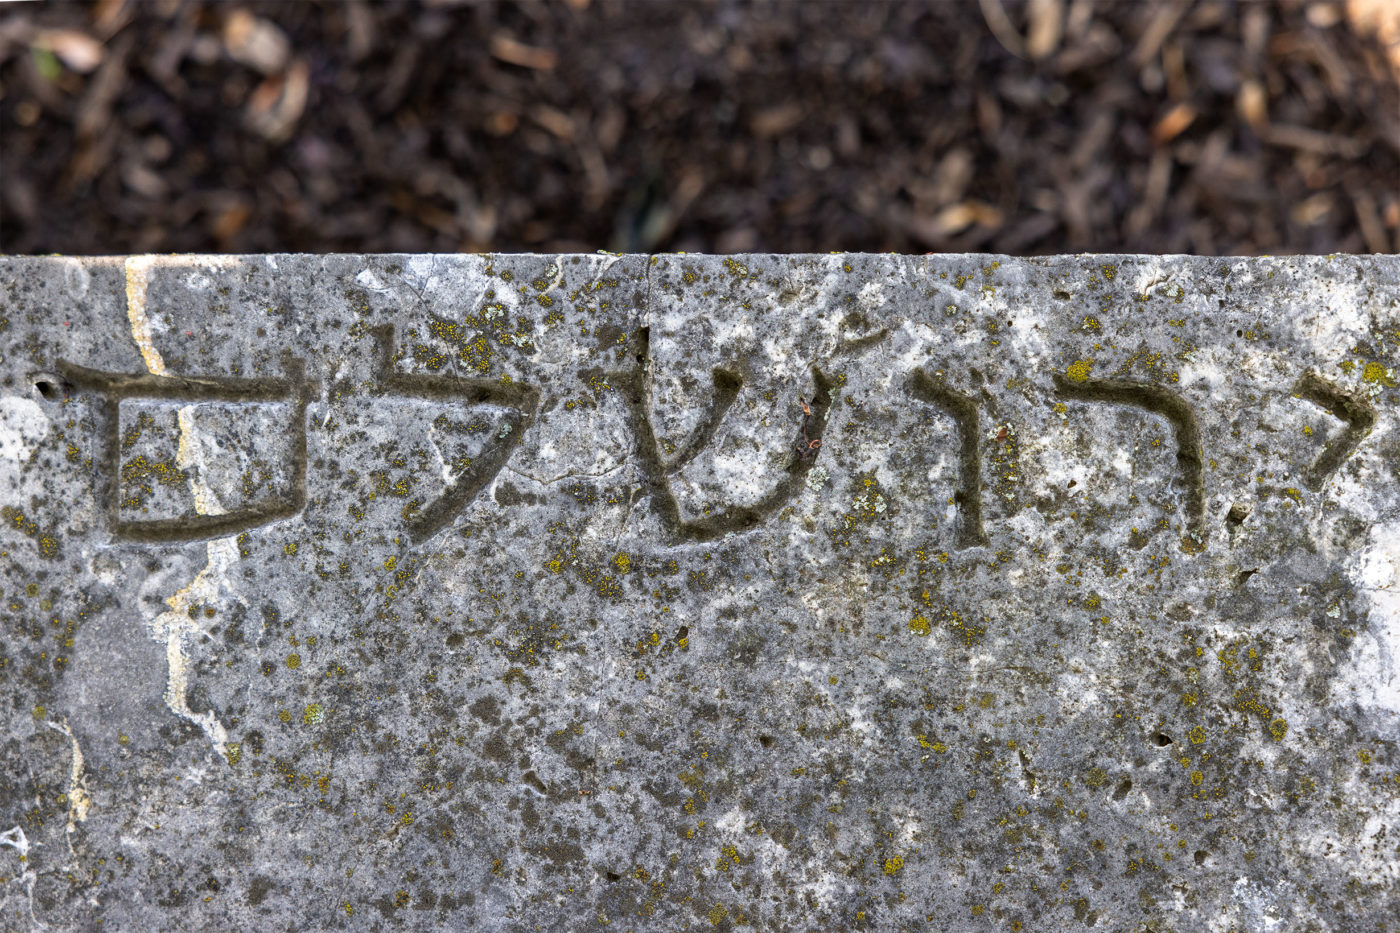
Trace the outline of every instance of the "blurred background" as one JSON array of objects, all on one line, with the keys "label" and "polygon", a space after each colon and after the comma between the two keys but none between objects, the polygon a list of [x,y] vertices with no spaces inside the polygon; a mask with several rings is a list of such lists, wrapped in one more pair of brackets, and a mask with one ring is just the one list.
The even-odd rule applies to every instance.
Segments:
[{"label": "blurred background", "polygon": [[0,4],[0,252],[81,254],[183,251],[901,251],[1289,253],[1400,251],[1400,0],[1336,0],[1104,2],[1093,0],[960,0],[956,2],[700,2],[609,0],[538,2],[231,2],[100,0],[90,3]]}]

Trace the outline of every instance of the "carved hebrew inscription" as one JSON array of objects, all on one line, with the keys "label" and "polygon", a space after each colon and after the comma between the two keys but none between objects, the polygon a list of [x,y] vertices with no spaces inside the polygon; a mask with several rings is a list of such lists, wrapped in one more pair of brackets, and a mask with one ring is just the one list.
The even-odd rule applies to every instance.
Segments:
[{"label": "carved hebrew inscription", "polygon": [[1323,408],[1346,425],[1305,472],[1305,484],[1313,491],[1321,490],[1331,476],[1361,443],[1374,427],[1376,420],[1376,410],[1363,400],[1343,390],[1312,372],[1307,372],[1298,382],[1294,391],[1296,395]]},{"label": "carved hebrew inscription", "polygon": [[[319,387],[305,378],[303,362],[289,359],[286,377],[248,379],[162,376],[103,372],[60,361],[59,374],[75,389],[100,395],[104,423],[102,493],[115,537],[136,541],[178,542],[235,534],[295,515],[305,507],[307,492],[307,406]],[[282,427],[289,440],[290,481],[286,490],[240,508],[226,509],[185,470],[184,452],[194,443],[189,426],[199,407],[211,402],[247,406],[290,401],[288,423]],[[434,400],[450,405],[494,405],[510,411],[503,432],[453,480],[436,500],[415,510],[407,517],[407,532],[415,542],[431,537],[454,518],[501,470],[538,409],[540,391],[532,386],[458,377],[399,373],[394,370],[394,339],[391,325],[374,330],[377,368],[374,391],[388,396]],[[124,420],[123,402],[148,401],[178,404],[178,454],[167,463],[152,463],[144,456],[123,457],[144,424],[152,420],[144,410]],[[191,482],[195,489],[193,513],[154,518],[132,517],[152,486],[152,474],[162,482]]]},{"label": "carved hebrew inscription", "polygon": [[[53,378],[99,396],[104,424],[102,495],[114,535],[127,540],[176,542],[233,534],[298,514],[307,501],[307,405],[321,391],[316,381],[306,379],[303,361],[287,358],[284,375],[251,379],[160,376],[103,372],[60,360],[56,377],[35,378],[53,393]],[[671,480],[713,444],[746,384],[735,368],[714,367],[708,408],[691,434],[670,457],[663,453],[653,426],[649,373],[652,361],[649,329],[641,326],[631,338],[637,364],[609,376],[625,394],[634,448],[654,509],[677,542],[706,542],[759,526],[798,494],[819,456],[832,403],[833,382],[818,366],[811,367],[812,400],[797,399],[803,410],[789,453],[773,486],[757,504],[720,509],[701,518],[684,519]],[[539,414],[542,394],[539,387],[520,381],[400,372],[393,325],[373,327],[374,367],[368,390],[374,396],[428,401],[466,408],[485,406],[506,412],[497,434],[451,478],[435,500],[404,509],[405,529],[411,541],[424,541],[444,528],[494,480]],[[286,482],[279,487],[264,468],[267,492],[229,508],[183,469],[189,440],[184,433],[201,406],[221,405],[220,415],[237,419],[239,411],[273,417],[286,442]],[[1201,431],[1190,403],[1160,385],[1119,379],[1072,379],[1053,373],[1054,394],[1068,401],[1136,407],[1166,420],[1170,425],[1187,529],[1198,546],[1206,534],[1206,496]],[[936,408],[956,422],[958,477],[953,498],[959,514],[955,545],[960,549],[986,547],[989,537],[984,524],[980,405],[977,398],[954,387],[943,374],[916,367],[904,384],[916,400]],[[1374,428],[1377,416],[1372,405],[1310,371],[1298,380],[1293,394],[1325,409],[1345,424],[1305,472],[1306,487],[1318,491]],[[161,431],[168,447],[179,447],[169,469],[124,451],[157,415],[179,428]],[[176,509],[150,479],[154,472],[161,483],[191,482],[195,514],[164,514]],[[1225,519],[1232,541],[1246,515],[1236,506]]]},{"label": "carved hebrew inscription", "polygon": [[[101,396],[102,419],[105,423],[100,460],[106,467],[99,480],[114,536],[137,541],[184,541],[234,534],[293,515],[304,507],[306,495],[306,406],[316,386],[305,379],[302,360],[288,360],[285,365],[287,376],[251,379],[175,377],[102,372],[62,361],[58,363],[59,372],[74,388]],[[157,400],[184,404],[181,417],[188,417],[193,408],[208,401],[249,405],[260,403],[290,401],[291,418],[285,429],[290,440],[291,473],[288,491],[250,506],[229,511],[199,503],[196,492],[196,514],[154,519],[132,518],[123,505],[121,478],[132,474],[132,461],[122,462],[121,403],[131,400]]]},{"label": "carved hebrew inscription", "polygon": [[1400,880],[1393,829],[1400,824],[1400,482],[1400,261],[1385,257],[606,256],[266,256],[0,259],[0,737],[0,930],[263,928],[567,930],[1242,929],[1390,929]]},{"label": "carved hebrew inscription", "polygon": [[694,459],[714,437],[743,385],[740,375],[720,368],[713,373],[714,391],[710,409],[695,432],[670,461],[663,460],[650,414],[652,404],[647,377],[651,357],[649,329],[643,327],[635,336],[639,365],[609,377],[626,392],[638,459],[643,467],[658,515],[678,541],[713,541],[729,533],[753,529],[795,496],[817,460],[821,445],[811,446],[813,440],[820,442],[831,400],[831,381],[815,366],[811,377],[816,390],[809,406],[811,414],[795,434],[790,459],[775,487],[757,505],[731,508],[696,520],[682,520],[679,505],[667,479]]},{"label": "carved hebrew inscription", "polygon": [[958,546],[962,548],[985,546],[988,540],[983,527],[980,435],[978,405],[974,398],[953,388],[929,375],[924,369],[917,369],[909,382],[909,389],[920,400],[940,408],[957,422],[960,449],[959,453],[960,479],[954,498],[961,511],[961,522],[958,535]]},{"label": "carved hebrew inscription", "polygon": [[380,390],[385,393],[405,397],[437,400],[446,404],[499,406],[513,413],[507,420],[503,432],[452,481],[437,500],[424,506],[409,522],[408,531],[413,541],[421,541],[432,536],[447,524],[491,482],[509,460],[511,452],[532,423],[539,406],[541,392],[535,387],[516,382],[504,385],[501,381],[463,377],[397,373],[394,368],[393,326],[385,325],[375,330]]},{"label": "carved hebrew inscription", "polygon": [[1199,425],[1189,403],[1176,394],[1160,386],[1115,379],[1088,379],[1076,382],[1056,373],[1054,380],[1055,390],[1060,397],[1074,401],[1097,402],[1138,407],[1163,417],[1171,424],[1176,446],[1176,463],[1184,492],[1184,509],[1188,530],[1199,539],[1205,532],[1205,502],[1204,463]]}]

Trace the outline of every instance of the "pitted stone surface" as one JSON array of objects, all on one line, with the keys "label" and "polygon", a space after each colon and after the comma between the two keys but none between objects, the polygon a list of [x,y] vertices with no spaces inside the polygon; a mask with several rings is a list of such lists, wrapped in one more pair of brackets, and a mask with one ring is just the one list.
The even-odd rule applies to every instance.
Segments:
[{"label": "pitted stone surface", "polygon": [[0,259],[0,930],[1302,930],[1395,931],[1400,916],[1400,429],[1400,261],[1393,257],[1300,258],[595,255]]}]

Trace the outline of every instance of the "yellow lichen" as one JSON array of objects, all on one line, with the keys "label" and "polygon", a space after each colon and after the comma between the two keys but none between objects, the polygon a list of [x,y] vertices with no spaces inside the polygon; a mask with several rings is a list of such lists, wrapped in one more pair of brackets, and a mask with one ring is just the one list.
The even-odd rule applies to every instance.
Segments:
[{"label": "yellow lichen", "polygon": [[1383,364],[1376,362],[1370,362],[1365,365],[1362,374],[1362,380],[1368,383],[1390,386],[1396,386],[1396,381],[1389,373],[1387,369]]},{"label": "yellow lichen", "polygon": [[1078,360],[1070,365],[1067,369],[1066,375],[1071,381],[1078,382],[1083,382],[1087,380],[1090,375],[1093,365],[1093,360]]}]

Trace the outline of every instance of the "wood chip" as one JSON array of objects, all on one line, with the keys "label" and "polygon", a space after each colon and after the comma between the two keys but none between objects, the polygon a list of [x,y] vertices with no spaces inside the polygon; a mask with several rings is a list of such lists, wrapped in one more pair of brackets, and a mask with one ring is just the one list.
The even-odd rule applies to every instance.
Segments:
[{"label": "wood chip", "polygon": [[1008,52],[1019,58],[1026,58],[1027,52],[1024,43],[1019,33],[1010,19],[1001,0],[979,0],[979,4],[988,28],[996,39]]},{"label": "wood chip", "polygon": [[1003,217],[1002,213],[992,205],[977,201],[965,201],[941,210],[933,219],[933,228],[942,236],[953,236],[976,223],[991,228],[998,228],[1002,225]]},{"label": "wood chip", "polygon": [[1389,253],[1387,238],[1375,200],[1369,193],[1363,190],[1351,191],[1351,196],[1362,235],[1370,252],[1378,254]]},{"label": "wood chip", "polygon": [[751,131],[760,138],[772,138],[780,136],[795,128],[802,120],[804,112],[799,104],[789,102],[755,112],[750,121]]},{"label": "wood chip", "polygon": [[1157,122],[1152,131],[1152,139],[1159,145],[1166,143],[1177,136],[1194,122],[1196,115],[1196,111],[1190,104],[1183,102],[1174,106]]},{"label": "wood chip", "polygon": [[1302,226],[1311,226],[1322,220],[1331,209],[1333,205],[1332,195],[1324,192],[1309,197],[1295,205],[1290,212],[1291,219],[1296,223]]},{"label": "wood chip", "polygon": [[504,33],[496,33],[490,41],[490,49],[492,56],[504,62],[522,67],[544,71],[553,71],[557,64],[557,55],[553,50],[527,45]]},{"label": "wood chip", "polygon": [[1064,18],[1064,9],[1063,0],[1030,0],[1028,11],[1029,25],[1025,48],[1030,57],[1035,60],[1043,59],[1056,51],[1060,43]]},{"label": "wood chip", "polygon": [[1267,95],[1261,81],[1249,79],[1242,82],[1236,97],[1236,113],[1257,131],[1268,121],[1267,102]]},{"label": "wood chip", "polygon": [[574,137],[574,127],[572,119],[566,114],[556,108],[542,104],[534,108],[531,112],[531,116],[537,123],[556,137],[565,141],[572,141]]},{"label": "wood chip", "polygon": [[1321,155],[1336,155],[1345,158],[1356,158],[1365,153],[1370,144],[1364,140],[1319,131],[1302,126],[1280,124],[1274,123],[1265,128],[1260,136],[1271,145],[1296,149]]},{"label": "wood chip", "polygon": [[1139,40],[1132,54],[1132,60],[1135,66],[1141,68],[1154,58],[1167,38],[1191,5],[1190,0],[1175,0],[1160,7]]}]

